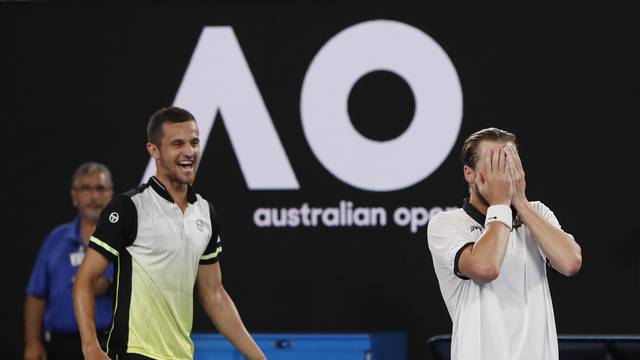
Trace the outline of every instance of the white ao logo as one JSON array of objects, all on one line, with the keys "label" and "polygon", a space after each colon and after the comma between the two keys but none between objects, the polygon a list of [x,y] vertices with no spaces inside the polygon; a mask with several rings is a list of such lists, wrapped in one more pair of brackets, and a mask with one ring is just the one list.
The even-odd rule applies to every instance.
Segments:
[{"label": "white ao logo", "polygon": [[[462,90],[455,68],[446,53],[433,39],[418,29],[400,22],[384,20],[375,20],[353,25],[334,36],[321,49],[311,63],[302,85],[300,110],[304,134],[314,154],[325,168],[337,178],[354,187],[371,191],[392,191],[409,187],[429,176],[448,156],[458,136],[462,117]],[[231,27],[205,27],[201,35],[173,104],[185,108],[194,114],[199,123],[203,153],[217,113],[220,112],[249,189],[256,190],[299,190],[299,184],[235,35]],[[386,141],[375,141],[362,136],[351,124],[346,105],[353,85],[365,74],[380,70],[392,72],[404,79],[410,87],[415,99],[415,114],[409,128],[397,138]],[[155,163],[151,159],[142,179],[143,183],[155,172]]]}]

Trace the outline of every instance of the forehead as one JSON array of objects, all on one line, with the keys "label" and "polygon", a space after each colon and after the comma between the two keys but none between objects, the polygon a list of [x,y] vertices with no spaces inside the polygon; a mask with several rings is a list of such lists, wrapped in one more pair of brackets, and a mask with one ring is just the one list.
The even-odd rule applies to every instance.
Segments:
[{"label": "forehead", "polygon": [[108,183],[108,179],[106,174],[100,171],[92,171],[92,172],[81,175],[76,179],[76,184],[102,184],[104,185]]},{"label": "forehead", "polygon": [[[476,155],[479,157],[483,157],[487,150],[495,146],[506,144],[501,142],[489,140],[482,140],[478,145],[477,149],[476,150]],[[506,142],[510,144],[512,142]]]},{"label": "forehead", "polygon": [[187,122],[174,123],[166,122],[162,124],[163,141],[171,141],[177,139],[189,139],[194,137],[198,137],[199,133],[198,127],[195,121],[185,121]]}]

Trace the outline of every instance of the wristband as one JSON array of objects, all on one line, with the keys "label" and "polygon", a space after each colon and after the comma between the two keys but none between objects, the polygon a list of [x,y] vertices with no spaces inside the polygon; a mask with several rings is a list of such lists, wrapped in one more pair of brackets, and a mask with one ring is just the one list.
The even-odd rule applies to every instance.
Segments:
[{"label": "wristband", "polygon": [[492,222],[498,221],[504,224],[511,230],[512,228],[512,211],[510,207],[506,205],[491,205],[487,210],[485,221],[485,227]]}]

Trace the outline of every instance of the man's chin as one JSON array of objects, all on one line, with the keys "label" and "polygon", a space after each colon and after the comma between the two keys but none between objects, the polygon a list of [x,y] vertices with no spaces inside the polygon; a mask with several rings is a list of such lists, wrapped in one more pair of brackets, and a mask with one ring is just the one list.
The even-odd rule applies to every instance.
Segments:
[{"label": "man's chin", "polygon": [[194,173],[190,175],[182,174],[177,174],[176,179],[178,182],[179,183],[185,185],[192,185],[195,179],[195,171]]}]

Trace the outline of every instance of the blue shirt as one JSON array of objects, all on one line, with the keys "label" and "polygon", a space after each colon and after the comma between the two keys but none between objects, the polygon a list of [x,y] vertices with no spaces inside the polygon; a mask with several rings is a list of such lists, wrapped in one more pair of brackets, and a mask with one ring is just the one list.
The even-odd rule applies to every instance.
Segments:
[{"label": "blue shirt", "polygon": [[[27,294],[46,300],[46,308],[44,318],[44,330],[52,332],[78,333],[78,328],[73,307],[72,293],[73,283],[80,264],[85,254],[85,246],[80,234],[80,221],[78,217],[73,221],[56,227],[49,235],[42,244],[27,288]],[[96,329],[100,331],[108,329],[112,318],[112,300],[110,294],[96,296]],[[103,276],[113,278],[113,267],[110,263]]]}]

